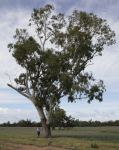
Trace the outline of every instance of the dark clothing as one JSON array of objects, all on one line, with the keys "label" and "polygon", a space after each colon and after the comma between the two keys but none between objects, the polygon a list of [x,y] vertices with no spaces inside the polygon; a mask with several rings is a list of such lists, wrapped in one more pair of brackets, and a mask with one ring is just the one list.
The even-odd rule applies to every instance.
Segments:
[{"label": "dark clothing", "polygon": [[38,128],[36,129],[37,135],[38,138],[40,135],[40,129]]},{"label": "dark clothing", "polygon": [[40,134],[40,131],[37,131],[37,135],[39,138]]}]

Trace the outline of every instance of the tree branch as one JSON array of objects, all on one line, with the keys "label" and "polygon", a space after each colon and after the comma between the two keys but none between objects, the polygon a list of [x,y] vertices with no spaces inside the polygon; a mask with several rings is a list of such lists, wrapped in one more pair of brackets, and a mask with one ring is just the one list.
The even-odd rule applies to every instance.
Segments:
[{"label": "tree branch", "polygon": [[27,95],[23,93],[16,88],[9,84],[7,84],[7,85],[22,95],[29,99],[31,98]]},{"label": "tree branch", "polygon": [[31,96],[28,84],[28,70],[26,70],[26,93]]}]

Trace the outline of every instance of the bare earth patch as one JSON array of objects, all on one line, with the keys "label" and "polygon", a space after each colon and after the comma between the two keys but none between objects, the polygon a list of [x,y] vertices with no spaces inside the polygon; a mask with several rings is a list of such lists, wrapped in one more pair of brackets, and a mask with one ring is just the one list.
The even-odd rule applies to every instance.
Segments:
[{"label": "bare earth patch", "polygon": [[51,146],[45,147],[40,147],[32,145],[16,144],[14,143],[6,143],[2,146],[3,148],[3,150],[5,149],[6,150],[66,150],[62,148],[52,147]]},{"label": "bare earth patch", "polygon": [[29,145],[22,145],[20,149],[23,150],[65,150],[60,148],[54,147],[46,147],[40,148],[35,146]]}]

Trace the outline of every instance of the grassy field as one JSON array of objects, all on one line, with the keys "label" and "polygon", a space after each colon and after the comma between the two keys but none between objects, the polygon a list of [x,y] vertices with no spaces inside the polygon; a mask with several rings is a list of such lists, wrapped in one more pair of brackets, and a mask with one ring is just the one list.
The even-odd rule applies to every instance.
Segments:
[{"label": "grassy field", "polygon": [[37,138],[35,132],[35,128],[31,128],[15,127],[0,127],[0,150],[4,150],[5,144],[8,143],[17,143],[34,145],[42,147],[43,146],[48,146],[48,145],[57,147],[61,147],[72,150],[91,150],[95,149],[104,150],[119,150],[119,127],[84,127],[76,128],[61,130],[56,130],[51,133],[53,133],[53,137],[50,139],[44,139],[42,136],[42,132],[40,138]]}]

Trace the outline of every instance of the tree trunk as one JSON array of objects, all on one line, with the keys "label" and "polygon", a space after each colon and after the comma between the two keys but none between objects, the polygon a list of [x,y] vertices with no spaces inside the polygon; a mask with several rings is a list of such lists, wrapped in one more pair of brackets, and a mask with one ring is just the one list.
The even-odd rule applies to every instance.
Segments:
[{"label": "tree trunk", "polygon": [[40,117],[41,121],[45,136],[47,138],[51,137],[51,133],[50,120],[49,122],[50,118],[48,115],[48,118],[46,117],[42,107],[39,107],[39,104],[35,102],[37,101],[32,97],[28,96],[28,95],[21,92],[16,88],[9,84],[7,85],[12,88],[16,91],[30,100],[34,105],[37,110]]},{"label": "tree trunk", "polygon": [[51,137],[51,129],[50,125],[49,120],[47,120],[42,108],[41,108],[36,105],[35,106],[36,108],[40,117],[43,129],[45,137],[47,138]]},{"label": "tree trunk", "polygon": [[41,121],[44,132],[46,138],[52,137],[51,136],[51,129],[50,124],[47,124],[47,121],[43,119]]}]

